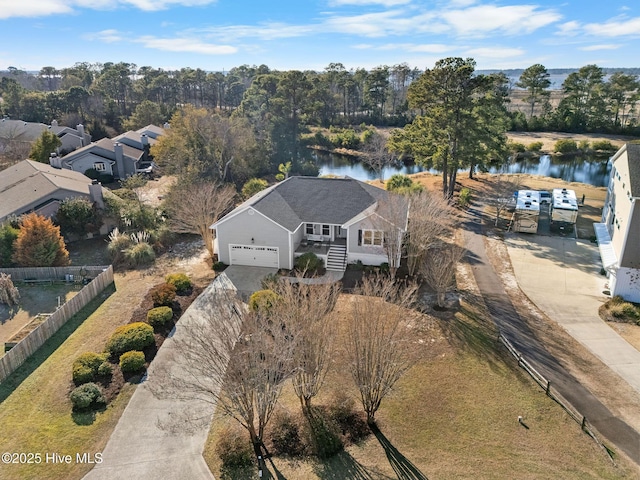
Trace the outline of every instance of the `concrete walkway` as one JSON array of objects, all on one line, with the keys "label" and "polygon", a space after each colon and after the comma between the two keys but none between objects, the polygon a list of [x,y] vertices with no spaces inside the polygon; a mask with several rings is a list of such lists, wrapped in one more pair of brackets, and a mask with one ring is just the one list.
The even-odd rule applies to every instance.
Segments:
[{"label": "concrete walkway", "polygon": [[[214,480],[202,456],[214,410],[212,404],[195,400],[183,401],[171,399],[160,399],[153,395],[152,390],[159,391],[163,390],[162,376],[154,376],[154,371],[179,360],[179,353],[174,347],[174,337],[170,337],[163,343],[149,370],[147,380],[138,386],[103,451],[103,463],[97,465],[83,478],[87,480],[153,480],[163,478],[167,479]],[[216,278],[191,305],[180,319],[179,324],[192,322],[200,317],[210,304],[210,297],[222,290],[235,289],[224,273]],[[198,418],[197,425],[186,428],[170,428],[177,412],[180,418]],[[186,330],[176,329],[175,338]]]},{"label": "concrete walkway", "polygon": [[505,240],[518,283],[523,292],[546,314],[557,322],[571,335],[632,386],[636,391],[640,392],[640,352],[627,342],[604,322],[598,315],[598,309],[607,298],[602,293],[607,279],[599,274],[600,262],[597,246],[582,240],[531,235],[508,235]]}]

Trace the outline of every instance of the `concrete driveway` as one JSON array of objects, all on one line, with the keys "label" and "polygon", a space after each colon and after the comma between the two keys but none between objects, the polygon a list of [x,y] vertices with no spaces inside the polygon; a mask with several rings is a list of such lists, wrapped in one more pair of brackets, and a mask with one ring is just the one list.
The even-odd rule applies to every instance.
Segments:
[{"label": "concrete driveway", "polygon": [[519,234],[505,237],[514,272],[520,288],[540,309],[557,322],[573,337],[587,348],[614,371],[629,383],[636,391],[640,392],[640,352],[624,340],[599,317],[598,309],[607,298],[602,292],[607,279],[599,274],[601,266],[597,246],[586,241],[566,238]]},{"label": "concrete driveway", "polygon": [[[170,479],[213,480],[213,476],[202,456],[215,406],[211,403],[192,399],[187,401],[170,398],[158,398],[153,391],[164,391],[162,375],[153,375],[159,369],[180,365],[180,353],[174,346],[174,339],[183,334],[188,334],[190,330],[177,328],[173,337],[167,338],[158,352],[149,370],[147,380],[138,386],[122,415],[103,452],[103,463],[97,465],[85,476],[84,480],[141,480]],[[179,321],[179,326],[195,322],[210,311],[211,297],[234,288],[225,274],[220,274],[202,293],[185,312]],[[190,418],[198,421],[188,422]]]},{"label": "concrete driveway", "polygon": [[234,286],[243,299],[246,301],[250,295],[256,291],[263,289],[261,282],[267,275],[277,273],[279,269],[268,267],[259,267],[236,265],[231,265],[224,270],[225,274]]}]

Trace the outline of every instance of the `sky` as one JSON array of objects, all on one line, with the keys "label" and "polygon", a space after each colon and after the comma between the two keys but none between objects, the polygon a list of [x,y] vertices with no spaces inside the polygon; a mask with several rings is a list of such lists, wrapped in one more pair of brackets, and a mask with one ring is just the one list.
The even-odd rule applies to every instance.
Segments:
[{"label": "sky", "polygon": [[589,64],[605,67],[640,67],[640,2],[636,0],[492,0],[61,0],[0,0],[0,71],[12,67],[32,71],[47,66],[62,68],[81,62],[97,63],[124,62],[170,70],[186,67],[223,72],[241,65],[264,65],[277,70],[323,70],[331,63],[342,63],[347,69],[364,68],[405,63],[422,70],[433,66],[438,59],[454,56],[475,58],[478,70],[521,68],[540,63],[549,68],[576,68]]}]

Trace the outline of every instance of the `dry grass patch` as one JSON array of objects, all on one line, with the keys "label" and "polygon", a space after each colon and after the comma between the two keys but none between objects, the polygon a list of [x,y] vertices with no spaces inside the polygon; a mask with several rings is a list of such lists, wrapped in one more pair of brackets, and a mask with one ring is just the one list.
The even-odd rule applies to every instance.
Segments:
[{"label": "dry grass patch", "polygon": [[[326,461],[311,457],[296,460],[275,458],[274,463],[279,473],[289,480],[337,478],[398,478],[400,472],[410,473],[413,478],[470,478],[507,479],[520,478],[606,479],[635,478],[626,464],[615,468],[602,451],[559,406],[552,401],[517,367],[498,342],[493,323],[483,315],[482,304],[471,292],[462,302],[460,312],[448,312],[439,319],[409,311],[407,321],[412,326],[416,343],[421,346],[423,355],[419,363],[400,380],[392,396],[384,400],[377,416],[382,435],[371,435],[361,443],[347,447],[345,451]],[[329,404],[338,391],[357,399],[357,392],[346,369],[344,352],[337,352],[324,390],[314,404]],[[220,464],[213,451],[217,436],[231,419],[215,417],[204,457],[218,479]],[[286,386],[280,402],[281,408],[297,413],[301,407],[291,387]],[[344,320],[349,311],[349,296],[343,295],[338,302],[335,315]],[[518,424],[518,416],[523,416],[528,429]]]}]

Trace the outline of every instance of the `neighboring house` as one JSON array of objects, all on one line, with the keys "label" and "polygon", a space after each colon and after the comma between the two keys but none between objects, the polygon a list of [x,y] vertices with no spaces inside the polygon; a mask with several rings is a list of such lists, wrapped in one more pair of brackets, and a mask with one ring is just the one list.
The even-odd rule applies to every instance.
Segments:
[{"label": "neighboring house", "polygon": [[163,130],[151,125],[137,131],[128,131],[112,139],[102,139],[70,153],[61,158],[52,157],[50,161],[52,166],[77,171],[83,173],[90,169],[96,169],[100,174],[111,175],[116,179],[124,179],[139,172],[150,173],[149,169],[152,164],[149,152],[150,146],[157,142],[156,137],[160,135]]},{"label": "neighboring house", "polygon": [[[347,264],[359,261],[367,265],[379,265],[389,261],[384,247],[385,235],[397,235],[399,241],[407,227],[408,206],[404,198],[368,184],[349,178],[292,177],[256,194],[211,226],[215,231],[215,249],[221,262],[230,265],[264,266],[288,269],[293,269],[295,258],[310,251],[324,259],[328,270],[344,270]],[[399,209],[386,209],[392,202],[401,205]],[[395,210],[392,216],[381,212]]]},{"label": "neighboring house", "polygon": [[91,141],[91,136],[85,132],[83,125],[77,125],[75,129],[70,127],[63,126],[59,126],[57,121],[54,119],[50,125],[32,122],[26,122],[19,120],[12,120],[5,117],[0,122],[0,148],[10,148],[11,143],[18,143],[29,146],[41,136],[43,131],[49,130],[61,139],[61,145],[58,149],[58,153],[70,152],[78,148],[88,145]]},{"label": "neighboring house", "polygon": [[640,193],[640,144],[625,144],[612,158],[612,170],[602,216],[602,223],[594,224],[595,231],[604,268],[609,278],[609,286],[612,296],[618,295],[631,302],[640,302],[640,207],[639,203]]},{"label": "neighboring house", "polygon": [[103,207],[102,187],[81,173],[58,169],[51,166],[30,160],[24,160],[0,172],[0,222],[10,216],[33,212],[49,217],[54,216],[61,202],[68,198],[83,197]]}]

